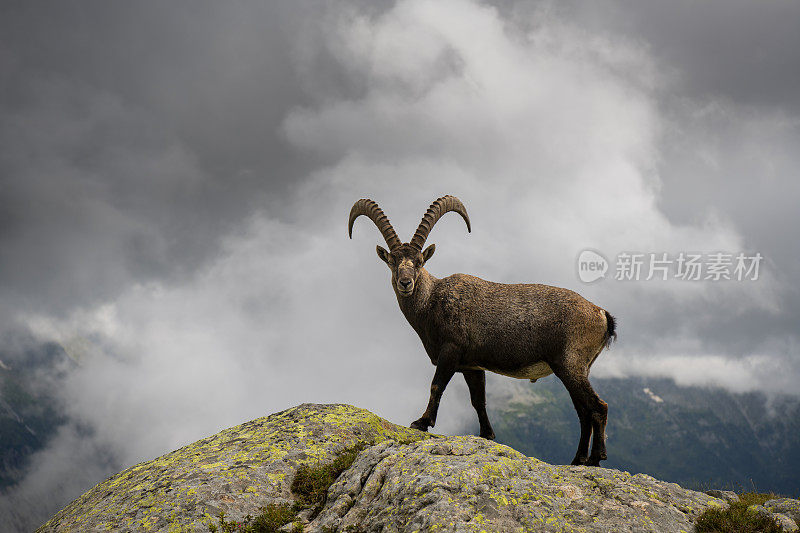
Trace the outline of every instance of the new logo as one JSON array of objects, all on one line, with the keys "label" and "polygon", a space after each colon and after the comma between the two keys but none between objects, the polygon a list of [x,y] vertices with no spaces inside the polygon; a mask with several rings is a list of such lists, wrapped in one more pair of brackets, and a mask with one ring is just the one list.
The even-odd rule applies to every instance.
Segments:
[{"label": "new logo", "polygon": [[609,264],[606,258],[597,252],[588,249],[583,251],[579,254],[577,262],[578,276],[582,282],[590,283],[604,277],[609,268]]}]

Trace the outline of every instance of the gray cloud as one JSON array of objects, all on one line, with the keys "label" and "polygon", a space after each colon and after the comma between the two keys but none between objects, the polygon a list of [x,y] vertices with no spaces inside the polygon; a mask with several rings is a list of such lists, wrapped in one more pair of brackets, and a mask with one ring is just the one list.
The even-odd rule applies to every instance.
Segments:
[{"label": "gray cloud", "polygon": [[543,11],[574,22],[578,26],[610,36],[622,35],[644,49],[659,64],[659,69],[671,78],[671,88],[680,91],[682,96],[694,98],[727,98],[744,105],[789,108],[796,114],[800,100],[800,76],[794,51],[800,47],[800,37],[796,30],[797,5],[788,0],[771,0],[755,3],[744,0],[712,0],[699,4],[690,0],[680,0],[673,2],[640,2],[625,0],[569,0],[565,2],[503,2],[510,13],[527,15]]},{"label": "gray cloud", "polygon": [[[16,506],[47,493],[47,482],[61,487],[50,501],[55,509],[91,479],[60,486],[71,475],[61,459],[71,446],[85,451],[71,467],[86,472],[110,471],[155,456],[229,425],[305,401],[356,403],[401,423],[415,419],[424,405],[432,369],[411,329],[405,324],[373,247],[381,238],[368,220],[358,220],[352,242],[346,239],[345,217],[355,199],[371,196],[383,206],[402,238],[409,238],[429,201],[446,192],[463,198],[473,221],[470,235],[457,217],[442,219],[429,239],[438,249],[428,268],[438,277],[465,271],[494,281],[546,283],[574,288],[620,318],[620,340],[594,367],[596,375],[664,375],[688,384],[719,384],[735,390],[791,391],[800,373],[797,292],[792,288],[799,257],[790,235],[796,221],[797,110],[788,90],[794,75],[780,69],[800,48],[785,49],[781,23],[763,45],[775,58],[765,66],[752,59],[715,61],[725,51],[690,43],[735,41],[739,19],[718,20],[705,10],[686,24],[690,7],[678,4],[668,15],[654,5],[505,3],[497,7],[465,0],[411,0],[388,6],[339,2],[324,11],[304,3],[171,6],[94,4],[93,9],[59,6],[56,13],[21,4],[4,15],[0,64],[12,80],[2,102],[0,265],[3,322],[21,324],[40,341],[59,341],[80,364],[57,383],[69,422],[33,463],[30,476],[6,500]],[[603,282],[582,286],[575,274],[575,257],[588,246],[612,256],[621,251],[760,251],[768,258],[761,281],[749,283]],[[444,401],[437,432],[456,431],[471,413],[464,384],[454,382]],[[740,67],[761,80],[770,71],[779,87],[770,92],[736,81]],[[106,452],[102,464],[92,462],[96,449]]]},{"label": "gray cloud", "polygon": [[0,199],[2,245],[0,256],[4,298],[12,307],[68,311],[72,306],[92,303],[117,293],[129,283],[182,276],[216,253],[219,237],[233,230],[244,218],[305,173],[309,163],[291,154],[278,129],[286,109],[303,102],[291,64],[293,49],[285,44],[306,15],[305,8],[251,5],[229,11],[211,2],[192,6],[116,5],[98,2],[77,6],[20,4],[3,9],[0,62],[4,72],[2,154],[3,195]]}]

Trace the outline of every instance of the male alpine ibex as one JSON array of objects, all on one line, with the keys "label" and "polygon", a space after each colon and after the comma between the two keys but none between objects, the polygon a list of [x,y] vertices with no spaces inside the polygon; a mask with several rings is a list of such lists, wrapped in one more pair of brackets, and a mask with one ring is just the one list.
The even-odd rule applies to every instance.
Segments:
[{"label": "male alpine ibex", "polygon": [[[570,290],[539,284],[499,284],[461,273],[437,280],[423,267],[434,253],[435,245],[422,249],[430,231],[441,216],[450,211],[460,214],[471,232],[470,220],[465,208],[458,198],[448,195],[435,200],[424,215],[410,243],[402,243],[388,219],[376,202],[369,199],[357,200],[349,214],[348,231],[351,238],[354,221],[363,214],[376,224],[390,250],[377,246],[377,254],[391,269],[393,287],[401,310],[421,339],[426,351],[436,368],[431,387],[429,403],[422,416],[411,424],[412,428],[425,431],[435,425],[441,395],[455,372],[462,373],[469,388],[472,404],[477,411],[481,438],[494,439],[494,433],[487,416],[485,402],[485,370],[516,378],[535,380],[553,373],[563,382],[571,397],[580,421],[581,432],[577,452],[571,464],[596,466],[606,458],[605,433],[608,407],[593,390],[588,379],[589,369],[599,354],[615,337],[615,320],[609,313]],[[589,455],[589,442],[593,433],[592,448]]]}]

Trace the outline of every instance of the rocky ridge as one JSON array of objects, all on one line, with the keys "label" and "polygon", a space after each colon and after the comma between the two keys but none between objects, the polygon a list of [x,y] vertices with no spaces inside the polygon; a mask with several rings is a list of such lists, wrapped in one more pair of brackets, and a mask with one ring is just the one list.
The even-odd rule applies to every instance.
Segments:
[{"label": "rocky ridge", "polygon": [[[332,459],[344,450],[362,442],[368,446],[330,488],[324,507],[316,517],[305,514],[305,531],[645,531],[673,532],[692,531],[695,518],[710,506],[726,506],[725,496],[703,494],[644,475],[594,467],[553,465],[526,456],[506,446],[472,436],[440,437],[398,426],[367,411],[350,406],[305,404],[231,428],[154,460],[136,465],[102,482],[63,509],[37,531],[43,532],[90,531],[205,531],[221,510],[230,520],[257,514],[260,508],[270,503],[292,503],[291,482],[298,467]],[[790,521],[796,500],[766,502],[765,512],[780,512]]]}]

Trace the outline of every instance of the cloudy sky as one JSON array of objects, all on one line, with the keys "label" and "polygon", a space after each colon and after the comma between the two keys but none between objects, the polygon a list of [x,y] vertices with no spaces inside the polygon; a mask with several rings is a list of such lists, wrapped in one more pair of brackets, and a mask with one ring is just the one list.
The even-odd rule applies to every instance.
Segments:
[{"label": "cloudy sky", "polygon": [[[499,282],[537,282],[573,288],[619,318],[619,340],[593,367],[594,376],[656,375],[743,391],[797,394],[800,375],[800,260],[794,229],[800,226],[800,32],[800,5],[793,1],[683,0],[670,2],[413,0],[338,2],[109,2],[55,3],[3,2],[0,12],[0,355],[9,365],[30,347],[59,342],[79,365],[41,378],[55,390],[69,421],[34,461],[26,479],[0,502],[1,509],[24,509],[27,501],[55,510],[109,474],[240,422],[304,402],[350,402],[405,425],[423,411],[433,368],[396,304],[387,269],[373,251],[382,240],[371,221],[360,218],[349,241],[346,218],[353,201],[368,196],[381,204],[403,240],[408,240],[431,200],[452,193],[466,204],[474,229],[469,235],[456,214],[442,218],[428,240],[438,248],[427,269],[438,278],[461,271]],[[616,281],[614,260],[623,252],[762,254],[758,281],[680,280]],[[437,431],[454,432],[472,417],[464,384],[455,379],[444,399]],[[587,285],[578,278],[576,259],[583,249],[597,250],[611,262],[606,278]]]}]

